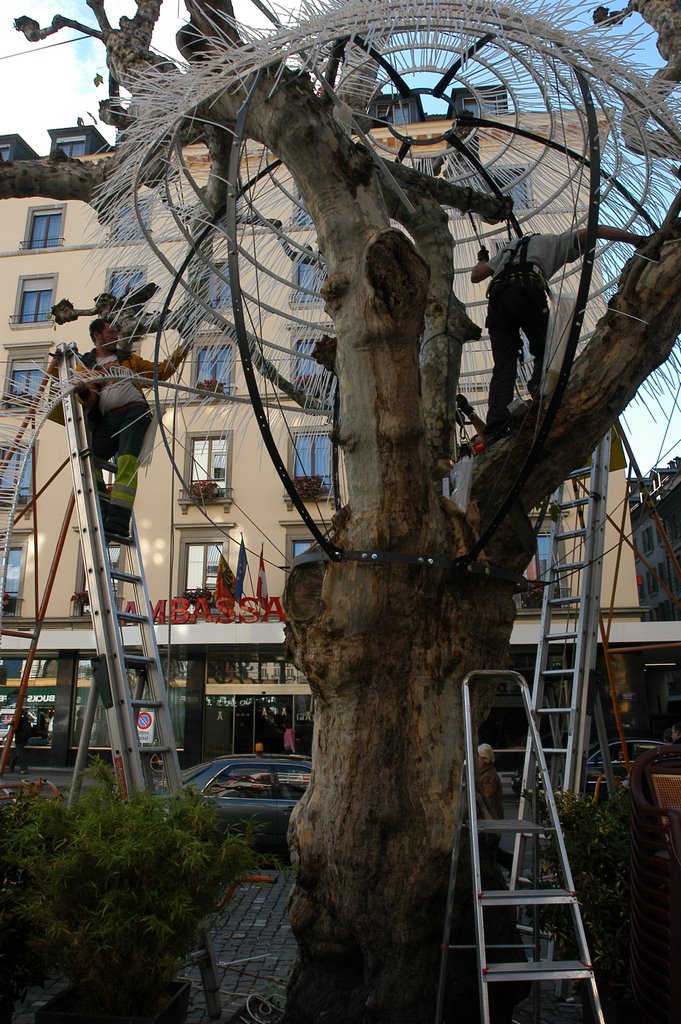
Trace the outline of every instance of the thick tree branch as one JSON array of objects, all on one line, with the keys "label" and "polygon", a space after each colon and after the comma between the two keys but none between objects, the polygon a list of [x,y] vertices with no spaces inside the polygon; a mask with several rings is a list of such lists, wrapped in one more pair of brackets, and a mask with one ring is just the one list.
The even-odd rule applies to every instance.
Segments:
[{"label": "thick tree branch", "polygon": [[63,28],[70,28],[92,37],[102,40],[103,36],[101,31],[60,15],[56,15],[53,19],[51,25],[43,29],[40,28],[39,23],[27,16],[21,16],[14,21],[14,26],[16,30],[22,33],[29,42],[35,42],[40,41],[59,31]]},{"label": "thick tree branch", "polygon": [[118,163],[115,157],[95,162],[87,162],[69,158],[61,153],[55,156],[34,160],[0,163],[0,199],[39,196],[56,200],[80,200],[86,203],[91,203],[94,192],[115,169]]}]

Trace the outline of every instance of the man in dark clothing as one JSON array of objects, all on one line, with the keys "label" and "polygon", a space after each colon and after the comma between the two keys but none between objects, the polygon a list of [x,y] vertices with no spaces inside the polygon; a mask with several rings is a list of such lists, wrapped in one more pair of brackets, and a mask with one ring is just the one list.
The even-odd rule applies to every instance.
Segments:
[{"label": "man in dark clothing", "polygon": [[[471,282],[478,283],[490,278],[487,322],[494,364],[490,386],[485,436],[488,443],[508,430],[510,419],[508,407],[513,398],[519,354],[522,350],[521,330],[525,333],[534,362],[533,372],[527,387],[533,400],[539,397],[549,316],[548,297],[548,281],[561,267],[578,259],[583,253],[587,233],[585,228],[556,234],[534,234],[511,242],[490,259],[488,251],[483,247],[478,254],[478,261],[471,274]],[[603,225],[597,228],[597,238],[640,246],[647,236],[633,235],[623,230]]]},{"label": "man in dark clothing", "polygon": [[671,740],[672,744],[677,745],[681,745],[681,720],[674,723],[671,728]]},{"label": "man in dark clothing", "polygon": [[18,766],[18,772],[23,775],[28,774],[28,762],[26,752],[26,747],[30,738],[33,733],[33,727],[30,719],[26,711],[22,710],[18,724],[14,735],[15,753],[11,770]]},{"label": "man in dark clothing", "polygon": [[[181,346],[156,368],[153,362],[143,359],[133,352],[118,348],[118,331],[110,320],[100,318],[90,323],[90,332],[95,348],[80,358],[79,369],[86,379],[76,391],[89,412],[93,454],[97,460],[108,461],[115,456],[117,460],[116,476],[109,495],[100,482],[100,492],[108,501],[108,508],[104,516],[106,535],[114,539],[128,538],[132,511],[137,488],[137,481],[143,442],[152,417],[142,389],[152,386],[156,369],[160,380],[168,380],[186,357],[190,345]],[[112,374],[114,379],[98,381],[97,375]]]}]

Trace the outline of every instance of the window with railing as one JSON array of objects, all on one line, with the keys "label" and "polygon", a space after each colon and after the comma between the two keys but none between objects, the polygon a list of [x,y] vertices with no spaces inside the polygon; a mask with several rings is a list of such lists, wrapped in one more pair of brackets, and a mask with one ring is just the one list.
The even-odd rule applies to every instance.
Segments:
[{"label": "window with railing", "polygon": [[329,435],[315,432],[299,432],[294,434],[293,443],[292,474],[296,487],[303,498],[311,499],[328,492],[331,484],[331,445]]},{"label": "window with railing", "polygon": [[233,350],[230,345],[200,346],[196,352],[195,369],[195,387],[208,392],[223,393],[228,393],[232,390]]},{"label": "window with railing", "polygon": [[63,227],[64,211],[62,207],[56,208],[34,210],[30,211],[25,240],[21,244],[21,248],[28,249],[55,248],[63,245],[64,241],[63,234]]},{"label": "window with railing", "polygon": [[185,550],[185,574],[184,578],[185,588],[185,593],[190,594],[213,597],[215,592],[220,558],[223,548],[221,543],[212,542],[198,543],[186,543]]},{"label": "window with railing", "polygon": [[230,442],[226,437],[217,435],[191,438],[187,470],[188,484],[179,494],[179,501],[185,514],[189,504],[223,504],[226,511],[230,507],[232,499],[232,489],[228,482],[229,470]]},{"label": "window with railing", "polygon": [[54,276],[35,278],[22,278],[20,282],[15,313],[9,320],[13,325],[42,324],[49,321],[51,308],[54,300],[55,280]]},{"label": "window with railing", "polygon": [[0,450],[0,490],[8,496],[16,492],[18,506],[25,506],[31,498],[32,480],[32,452],[22,455],[10,449],[4,448]]},{"label": "window with railing", "polygon": [[5,590],[3,596],[3,616],[13,616],[21,614],[21,586],[23,562],[23,547],[13,546],[7,552],[7,565],[5,583]]}]

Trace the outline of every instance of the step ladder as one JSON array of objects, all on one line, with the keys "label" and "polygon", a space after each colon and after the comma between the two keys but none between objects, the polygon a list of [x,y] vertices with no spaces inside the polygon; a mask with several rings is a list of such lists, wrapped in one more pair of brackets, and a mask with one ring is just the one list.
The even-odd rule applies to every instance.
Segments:
[{"label": "step ladder", "polygon": [[[540,729],[554,790],[580,791],[590,729],[589,682],[596,663],[599,623],[599,606],[605,537],[608,476],[611,440],[609,432],[593,454],[591,465],[573,472],[556,491],[553,498],[555,517],[550,534],[547,584],[544,588],[539,640],[532,694],[533,704],[540,718]],[[523,776],[522,792],[531,788],[530,742],[528,737]]]},{"label": "step ladder", "polygon": [[[93,680],[83,724],[74,774],[73,793],[77,793],[87,754],[98,698],[103,702],[109,735],[114,769],[122,795],[138,790],[154,791],[161,781],[166,791],[177,793],[181,788],[179,764],[162,669],[134,518],[131,524],[131,539],[107,542],[104,533],[95,466],[91,454],[84,409],[73,393],[77,348],[63,343],[56,351],[80,540],[97,655],[93,660]],[[118,607],[116,587],[129,587],[137,612],[121,612]],[[139,633],[135,652],[128,649],[123,629],[135,625]],[[111,558],[115,551],[119,554],[118,560]]]},{"label": "step ladder", "polygon": [[[456,824],[453,842],[443,936],[435,1024],[444,1024],[444,1004],[449,950],[463,947],[450,945],[456,880],[464,830],[469,834],[481,1024],[490,1023],[489,985],[497,983],[522,981],[541,982],[582,981],[587,986],[596,1024],[605,1024],[580,911],[561,829],[547,765],[538,730],[536,713],[528,684],[520,674],[509,671],[482,670],[469,673],[462,683],[462,709],[464,728],[464,761],[462,766]],[[473,730],[471,712],[471,689],[474,684],[514,682],[519,688],[527,718],[529,741],[544,790],[545,806],[543,820],[539,820],[538,801],[533,802],[533,816],[499,820],[479,816],[476,796],[477,741]],[[535,846],[533,861],[535,888],[520,887],[513,880],[509,889],[483,889],[479,837],[490,833],[523,835],[530,838]],[[533,920],[531,928],[518,928],[518,943],[510,947],[524,955],[518,960],[497,960],[509,947],[489,945],[486,936],[486,911],[498,907],[515,908],[519,915],[529,909]],[[558,961],[542,955],[544,948],[549,955],[551,943],[541,940],[539,916],[542,908],[564,906],[569,917],[578,952],[577,960]],[[553,838],[562,878],[542,881],[542,887],[537,887],[541,845]],[[530,932],[532,943],[525,942],[522,934]],[[537,1024],[539,1020],[539,999],[535,1001]]]}]

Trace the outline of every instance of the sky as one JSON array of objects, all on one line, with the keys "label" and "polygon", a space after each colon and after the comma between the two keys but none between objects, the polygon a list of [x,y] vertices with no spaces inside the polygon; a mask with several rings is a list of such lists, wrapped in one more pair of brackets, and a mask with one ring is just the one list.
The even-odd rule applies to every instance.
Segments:
[{"label": "sky", "polygon": [[[83,37],[77,30],[63,29],[38,44],[29,43],[13,27],[14,18],[26,14],[45,28],[56,13],[92,25],[95,19],[84,0],[4,0],[0,5],[0,94],[4,99],[0,134],[19,133],[40,156],[48,154],[50,140],[46,129],[74,126],[80,116],[87,124],[95,124],[110,143],[114,141],[114,131],[98,122],[98,104],[106,95],[107,73],[103,48],[98,41]],[[681,398],[673,380],[655,401],[647,401],[648,410],[634,407],[624,418],[641,469],[646,472],[657,463],[664,465],[674,456],[681,456]],[[187,20],[183,0],[165,0],[154,37],[154,47],[162,53],[177,54],[174,39],[178,26]],[[110,22],[115,26],[121,16],[135,14],[134,0],[105,0]],[[249,0],[235,0],[235,14],[249,24],[262,24],[262,18]],[[659,66],[660,58],[651,39],[641,50],[641,60],[646,65]],[[104,76],[104,84],[97,88],[94,83],[96,75]]]}]

